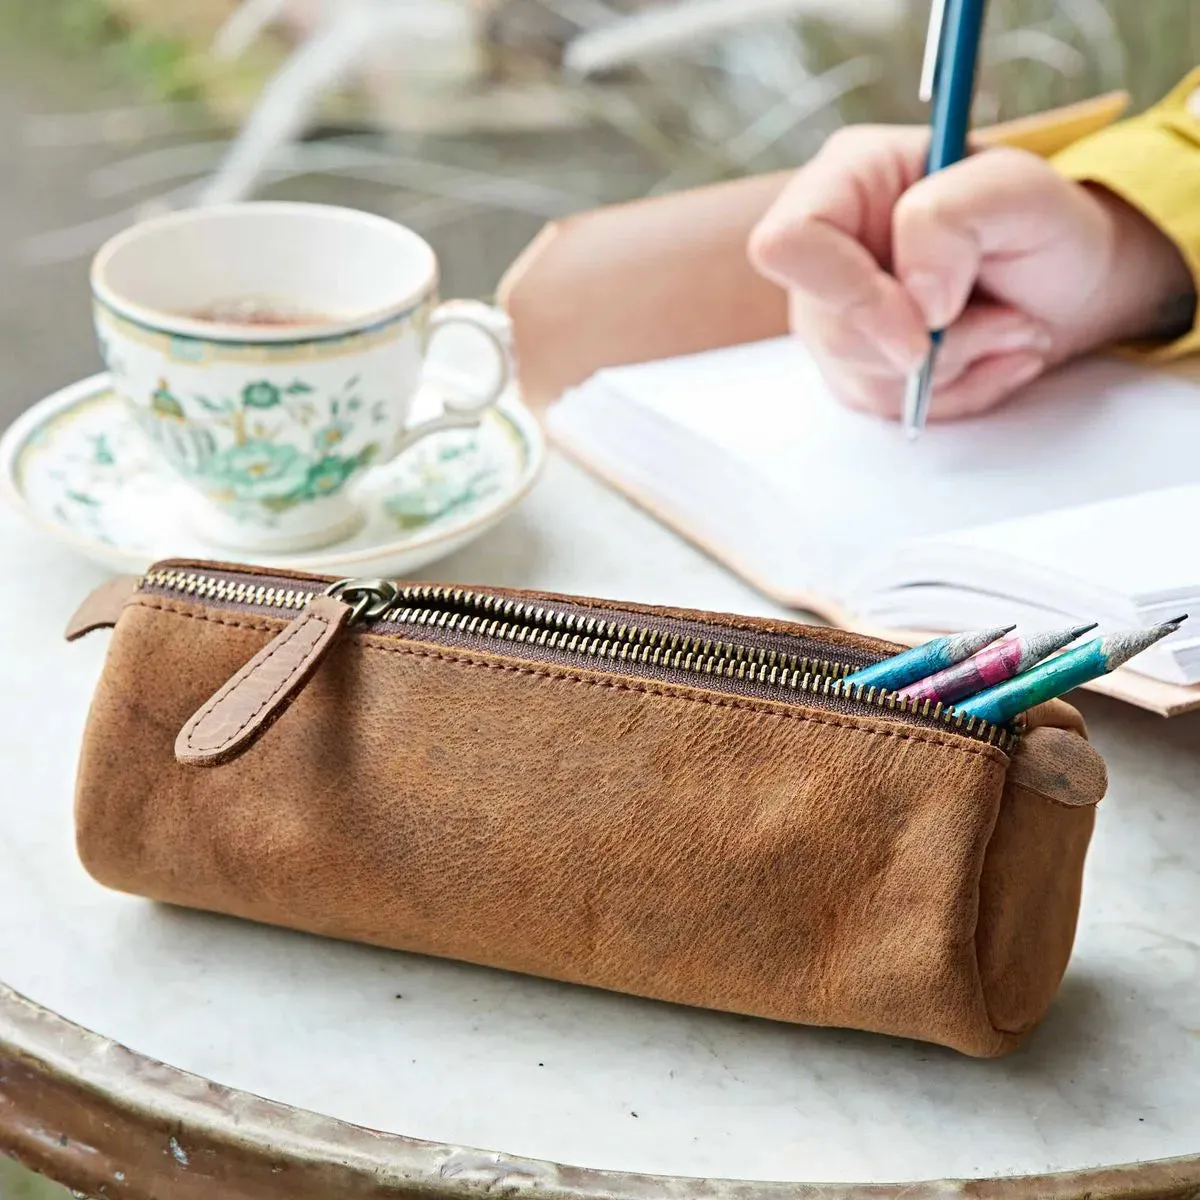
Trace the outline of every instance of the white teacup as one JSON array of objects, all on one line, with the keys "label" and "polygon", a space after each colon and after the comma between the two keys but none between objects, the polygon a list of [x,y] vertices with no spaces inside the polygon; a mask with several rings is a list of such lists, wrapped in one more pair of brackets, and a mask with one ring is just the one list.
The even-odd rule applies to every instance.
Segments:
[{"label": "white teacup", "polygon": [[[362,521],[347,486],[370,465],[384,463],[416,440],[436,430],[475,424],[506,387],[512,370],[500,312],[470,300],[437,305],[437,260],[431,247],[413,231],[376,215],[324,205],[263,202],[194,209],[151,219],[117,235],[96,254],[91,274],[97,337],[115,389],[127,400],[152,443],[189,486],[188,521],[206,541],[244,551],[284,552],[315,548],[351,535]],[[489,347],[495,368],[484,381],[446,375],[424,361],[432,334],[454,323]],[[419,385],[435,375],[444,408],[439,417],[410,428],[407,417]]]}]

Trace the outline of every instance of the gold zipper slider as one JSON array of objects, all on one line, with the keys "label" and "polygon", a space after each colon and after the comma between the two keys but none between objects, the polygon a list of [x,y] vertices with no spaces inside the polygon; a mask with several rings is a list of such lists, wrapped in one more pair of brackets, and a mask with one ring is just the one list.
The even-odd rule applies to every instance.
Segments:
[{"label": "gold zipper slider", "polygon": [[294,620],[244,666],[190,718],[176,738],[175,751],[178,762],[199,766],[217,766],[238,757],[263,735],[297,697],[344,631],[357,622],[381,616],[397,597],[396,587],[386,580],[340,580],[323,594],[312,597],[301,615]]},{"label": "gold zipper slider", "polygon": [[399,593],[394,583],[385,579],[342,579],[326,588],[325,595],[339,599],[352,607],[351,624],[356,624],[360,621],[378,619],[394,605]]}]

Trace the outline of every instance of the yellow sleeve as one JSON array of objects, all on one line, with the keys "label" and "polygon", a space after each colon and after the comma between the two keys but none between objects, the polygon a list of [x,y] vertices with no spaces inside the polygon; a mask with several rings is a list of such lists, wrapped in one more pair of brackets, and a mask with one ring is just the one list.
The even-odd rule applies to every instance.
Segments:
[{"label": "yellow sleeve", "polygon": [[[1137,116],[1086,137],[1053,155],[1052,161],[1068,178],[1102,185],[1144,214],[1175,243],[1188,265],[1200,292],[1200,69],[1194,70],[1157,105]],[[1142,356],[1155,360],[1167,360],[1200,351],[1200,307],[1191,331],[1171,343],[1143,349]]]}]

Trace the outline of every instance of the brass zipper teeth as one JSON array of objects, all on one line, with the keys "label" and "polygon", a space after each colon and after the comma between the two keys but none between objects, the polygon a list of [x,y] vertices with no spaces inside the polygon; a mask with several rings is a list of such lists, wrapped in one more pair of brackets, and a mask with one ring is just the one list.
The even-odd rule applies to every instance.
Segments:
[{"label": "brass zipper teeth", "polygon": [[[733,659],[736,673],[742,678],[741,663],[784,672],[809,672],[838,679],[853,668],[830,660],[819,660],[717,640],[701,638],[569,613],[469,590],[415,586],[398,589],[397,599],[403,602],[385,612],[379,621],[410,625],[429,625],[474,636],[514,641],[533,641],[531,634],[554,634],[549,640],[543,635],[537,644],[577,652],[562,635],[582,636],[578,652],[592,656],[607,652],[592,648],[601,642],[627,643],[632,647],[628,661],[639,663],[681,663],[689,655],[699,659]],[[205,599],[295,610],[302,609],[317,592],[297,589],[287,591],[194,573],[159,571],[146,574],[141,583]],[[473,612],[450,612],[438,604],[452,604]],[[515,626],[523,624],[537,626],[520,637]],[[607,657],[627,657],[610,652]]]},{"label": "brass zipper teeth", "polygon": [[612,623],[544,609],[530,610],[528,615],[536,620],[523,623],[523,616],[515,612],[513,620],[428,608],[391,609],[381,620],[408,626],[428,626],[473,637],[535,645],[587,658],[604,659],[633,664],[789,686],[781,681],[810,675],[835,678],[851,669],[838,663]]},{"label": "brass zipper teeth", "polygon": [[[533,645],[586,659],[652,667],[700,676],[722,677],[805,694],[841,698],[863,706],[926,719],[1010,752],[1019,736],[1010,730],[926,700],[898,698],[894,692],[847,682],[844,676],[856,669],[845,664],[593,618],[473,591],[420,585],[397,589],[398,604],[384,613],[379,622],[407,626],[423,626],[483,639]],[[295,611],[303,608],[319,591],[258,586],[197,573],[167,570],[147,573],[139,584],[200,598]],[[447,604],[469,611],[453,611],[437,606]]]},{"label": "brass zipper teeth", "polygon": [[303,609],[317,592],[298,589],[286,589],[253,585],[242,582],[234,582],[207,575],[170,571],[148,572],[141,580],[139,586],[152,586],[200,598],[249,604],[262,607],[296,610]]},{"label": "brass zipper teeth", "polygon": [[401,606],[388,610],[379,620],[406,625],[435,625],[441,629],[492,639],[526,642],[589,656],[713,673],[709,666],[687,667],[684,663],[728,662],[730,677],[757,678],[759,674],[808,672],[839,678],[853,669],[844,664],[644,627],[618,623],[472,592],[458,592],[444,598],[465,608],[483,610],[458,612],[436,607]]}]

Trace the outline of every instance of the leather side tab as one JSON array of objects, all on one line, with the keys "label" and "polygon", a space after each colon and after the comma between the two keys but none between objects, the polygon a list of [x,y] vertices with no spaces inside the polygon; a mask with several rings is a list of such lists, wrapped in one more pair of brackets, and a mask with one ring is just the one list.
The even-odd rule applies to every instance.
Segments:
[{"label": "leather side tab", "polygon": [[335,598],[323,595],[314,597],[305,610],[253,658],[187,721],[174,743],[177,761],[196,766],[217,766],[242,754],[279,718],[303,688],[351,620],[352,607]]},{"label": "leather side tab", "polygon": [[1034,795],[1069,808],[1094,808],[1106,794],[1108,780],[1106,764],[1099,752],[1073,729],[1044,724],[1023,737],[1009,768],[1008,781],[1010,789],[1020,788]]},{"label": "leather side tab", "polygon": [[72,642],[98,629],[114,627],[126,602],[137,590],[138,576],[124,575],[109,580],[95,588],[84,600],[70,619],[65,630],[65,637],[68,642]]}]

